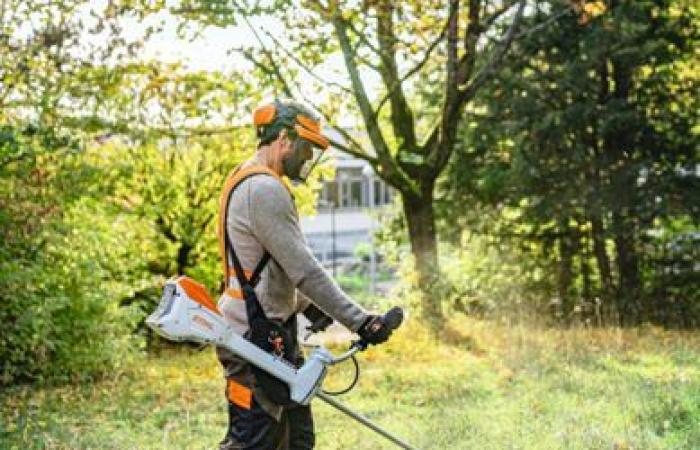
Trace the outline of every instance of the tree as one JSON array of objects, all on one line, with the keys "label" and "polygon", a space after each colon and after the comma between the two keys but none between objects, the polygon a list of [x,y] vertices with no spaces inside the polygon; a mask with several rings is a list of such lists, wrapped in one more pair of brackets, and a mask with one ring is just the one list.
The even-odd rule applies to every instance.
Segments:
[{"label": "tree", "polygon": [[[489,180],[496,179],[494,203],[505,202],[520,209],[521,238],[549,245],[555,258],[560,314],[570,318],[577,305],[587,308],[599,297],[604,308],[624,325],[655,317],[646,287],[654,273],[647,271],[653,238],[665,221],[698,215],[697,178],[691,175],[698,160],[698,135],[697,72],[692,72],[693,49],[697,42],[697,12],[692,6],[665,2],[607,2],[607,12],[594,18],[586,14],[566,17],[541,32],[515,44],[514,52],[523,55],[501,72],[492,90],[481,97],[488,106],[488,113],[472,127],[468,139],[481,149],[474,153],[460,152],[451,176],[465,179],[464,167],[477,168],[474,178],[489,186]],[[466,194],[454,177],[451,190],[459,196]],[[487,159],[500,146],[503,157]]]},{"label": "tree", "polygon": [[[440,2],[395,2],[391,1],[349,2],[334,1],[279,2],[269,9],[235,3],[230,6],[211,1],[191,0],[172,10],[188,19],[219,26],[240,22],[249,24],[260,44],[257,48],[240,48],[240,52],[251,61],[261,77],[275,83],[272,92],[309,99],[307,93],[321,88],[327,92],[326,102],[314,105],[327,119],[356,112],[369,141],[362,142],[332,120],[328,121],[343,138],[343,142],[333,142],[334,146],[369,162],[380,176],[400,193],[422,299],[423,316],[438,326],[442,315],[440,300],[430,294],[439,274],[434,202],[437,179],[443,172],[454,151],[466,106],[498,70],[514,38],[525,9],[525,1],[499,1],[475,0],[465,3],[454,0],[445,5]],[[345,82],[328,82],[315,73],[326,57],[342,57],[345,67]],[[260,14],[272,14],[284,24],[284,36],[276,35],[268,30],[259,31],[251,22]],[[369,88],[367,70],[379,77],[378,84]],[[431,106],[426,106],[426,95],[440,99]],[[302,74],[313,87],[299,85]]]},{"label": "tree", "polygon": [[[121,247],[113,232],[130,233],[123,226],[98,219],[92,214],[100,210],[86,193],[97,183],[94,170],[79,160],[83,138],[93,131],[74,126],[87,106],[98,107],[105,92],[85,83],[86,76],[104,79],[101,75],[108,72],[94,62],[116,50],[127,52],[126,45],[107,32],[102,46],[90,47],[80,40],[82,29],[75,12],[89,3],[78,1],[40,2],[7,0],[0,3],[0,211],[0,319],[5,325],[0,341],[0,385],[14,381],[89,375],[104,372],[116,366],[137,347],[129,334],[133,319],[129,310],[117,308],[119,298],[128,294],[133,274],[126,274],[134,266],[120,263],[134,260],[129,248]],[[109,278],[118,278],[119,282],[105,283]]]},{"label": "tree", "polygon": [[[90,24],[84,22],[92,5],[86,1],[37,2],[8,0],[0,3],[0,299],[0,320],[8,325],[0,338],[0,385],[22,379],[61,378],[105,373],[139,347],[131,332],[143,314],[124,303],[157,284],[157,275],[172,267],[174,273],[202,265],[193,250],[204,239],[214,211],[204,209],[217,194],[228,167],[220,167],[227,157],[231,165],[239,155],[225,154],[226,145],[209,145],[205,150],[217,155],[213,158],[199,147],[187,155],[183,145],[173,151],[172,141],[182,143],[214,133],[234,133],[240,128],[228,122],[227,112],[234,109],[246,83],[233,83],[222,74],[184,73],[178,65],[134,62],[133,57],[141,42],[127,42],[121,33],[120,20],[126,11],[120,2],[111,2],[91,15]],[[143,218],[162,224],[161,232],[173,238],[176,255],[157,253],[158,236]],[[152,195],[155,187],[164,187],[165,199],[175,202],[157,205],[136,201]],[[180,263],[157,270],[147,262],[160,263],[170,255]],[[167,163],[178,162],[177,178],[172,180]],[[189,171],[186,163],[194,161],[198,171]]]}]

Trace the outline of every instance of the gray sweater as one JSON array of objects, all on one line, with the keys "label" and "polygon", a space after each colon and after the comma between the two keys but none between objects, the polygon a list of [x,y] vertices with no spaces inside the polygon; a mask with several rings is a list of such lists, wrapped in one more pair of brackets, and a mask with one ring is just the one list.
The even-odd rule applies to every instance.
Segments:
[{"label": "gray sweater", "polygon": [[[228,205],[227,230],[244,270],[253,270],[262,257],[265,248],[272,257],[263,272],[255,291],[268,318],[286,320],[293,314],[303,311],[308,305],[309,300],[330,316],[355,333],[367,318],[365,310],[348,297],[322,267],[309,248],[301,231],[297,211],[291,194],[279,180],[269,175],[259,174],[246,179],[237,186]],[[241,335],[248,327],[244,301],[224,294],[219,302],[219,309]],[[230,261],[231,272],[229,287],[235,290],[240,288]],[[303,295],[297,295],[296,289]]]}]

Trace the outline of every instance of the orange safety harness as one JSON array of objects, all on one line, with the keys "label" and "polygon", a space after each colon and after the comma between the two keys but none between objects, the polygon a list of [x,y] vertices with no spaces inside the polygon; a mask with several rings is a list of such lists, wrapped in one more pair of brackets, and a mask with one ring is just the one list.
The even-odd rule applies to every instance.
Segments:
[{"label": "orange safety harness", "polygon": [[[261,166],[252,166],[245,168],[237,167],[227,178],[220,201],[220,207],[218,233],[224,273],[224,289],[231,297],[245,300],[249,329],[246,336],[253,344],[268,352],[285,359],[293,364],[297,363],[295,354],[296,338],[289,330],[296,330],[296,315],[292,315],[286,322],[270,320],[265,313],[254,289],[259,282],[263,270],[272,257],[266,249],[258,264],[252,272],[244,270],[234,248],[227,229],[228,206],[235,188],[248,178],[258,175],[271,175],[284,184],[281,178],[269,168]],[[253,365],[252,369],[259,385],[273,402],[284,405],[291,404],[288,385]],[[228,258],[230,254],[233,268],[241,290],[233,292],[230,287],[230,268]]]}]

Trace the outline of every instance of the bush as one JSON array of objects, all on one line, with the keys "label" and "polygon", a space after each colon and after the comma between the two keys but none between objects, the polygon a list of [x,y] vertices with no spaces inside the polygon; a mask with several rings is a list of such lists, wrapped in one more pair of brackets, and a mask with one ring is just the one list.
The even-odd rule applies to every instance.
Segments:
[{"label": "bush", "polygon": [[647,244],[649,257],[645,272],[647,278],[645,312],[647,319],[655,323],[673,327],[688,328],[698,327],[700,323],[700,234],[697,227],[682,220],[668,224]]},{"label": "bush", "polygon": [[0,260],[0,297],[2,301],[0,316],[4,331],[0,335],[0,385],[23,381],[58,381],[87,378],[119,369],[140,347],[140,342],[131,332],[138,317],[132,309],[120,307],[119,302],[137,286],[138,268],[133,261],[138,261],[124,244],[128,239],[128,227],[118,221],[111,223],[90,205],[80,204],[61,220],[43,229],[37,241],[35,252]]},{"label": "bush", "polygon": [[[503,318],[515,319],[525,317],[530,318],[543,308],[542,289],[538,284],[542,275],[539,270],[530,270],[531,264],[526,255],[518,252],[505,250],[505,245],[492,242],[489,237],[465,232],[465,239],[463,245],[457,246],[443,242],[439,243],[440,271],[440,278],[432,290],[432,295],[442,303],[443,311],[447,313],[462,313],[477,317]],[[417,276],[413,268],[413,258],[406,254],[400,258],[399,269],[400,281],[396,288],[395,297],[402,299],[406,305],[416,309],[420,307],[418,292],[415,286]]]}]

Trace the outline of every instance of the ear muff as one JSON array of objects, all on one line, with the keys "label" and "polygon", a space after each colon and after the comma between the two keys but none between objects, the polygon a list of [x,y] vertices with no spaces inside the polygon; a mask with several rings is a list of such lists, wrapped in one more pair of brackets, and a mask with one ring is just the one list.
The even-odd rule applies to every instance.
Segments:
[{"label": "ear muff", "polygon": [[309,130],[309,129],[297,124],[295,126],[295,130],[300,137],[305,139],[309,141],[316,146],[324,150],[328,148],[329,144],[328,139],[321,134]]},{"label": "ear muff", "polygon": [[265,127],[272,123],[276,116],[276,108],[274,104],[268,104],[257,108],[253,113],[253,122],[256,128],[256,136],[262,140],[264,136],[265,132]]},{"label": "ear muff", "polygon": [[267,125],[271,123],[274,119],[276,115],[276,108],[274,104],[269,104],[257,108],[253,114],[253,121],[255,126]]}]

